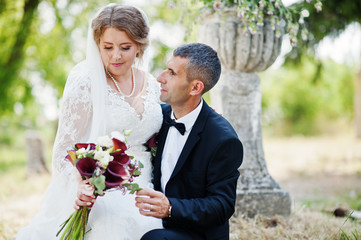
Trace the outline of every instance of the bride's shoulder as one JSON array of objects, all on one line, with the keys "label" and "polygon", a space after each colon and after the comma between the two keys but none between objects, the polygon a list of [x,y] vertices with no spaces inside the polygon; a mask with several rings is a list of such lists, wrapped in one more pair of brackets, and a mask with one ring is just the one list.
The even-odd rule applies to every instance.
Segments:
[{"label": "bride's shoulder", "polygon": [[91,82],[89,72],[86,67],[85,62],[81,62],[76,65],[70,72],[67,79],[65,86],[63,95],[67,95],[67,93],[71,93],[69,94],[74,95],[81,93],[87,92],[90,93],[91,86]]},{"label": "bride's shoulder", "polygon": [[91,83],[89,70],[88,69],[86,66],[85,62],[80,62],[71,70],[68,76],[66,84],[66,88],[70,86],[77,88],[81,88],[86,87],[90,88],[90,83]]}]

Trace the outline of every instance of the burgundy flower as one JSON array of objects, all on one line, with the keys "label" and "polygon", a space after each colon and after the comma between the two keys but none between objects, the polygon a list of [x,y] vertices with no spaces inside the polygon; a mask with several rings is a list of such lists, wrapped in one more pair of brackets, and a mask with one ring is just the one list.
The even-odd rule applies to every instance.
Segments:
[{"label": "burgundy flower", "polygon": [[158,137],[159,133],[155,133],[144,145],[146,146],[148,151],[150,151],[151,155],[154,157],[156,156],[158,141]]},{"label": "burgundy flower", "polygon": [[124,181],[129,179],[130,175],[128,170],[124,168],[125,167],[116,161],[112,161],[110,162],[109,162],[108,166],[104,175],[105,175],[105,181],[106,187],[110,188],[118,186]]},{"label": "burgundy flower", "polygon": [[125,151],[126,149],[127,151],[127,147],[125,143],[115,138],[112,138],[114,151],[119,150],[117,149],[121,150],[117,152],[121,152],[121,153]]},{"label": "burgundy flower", "polygon": [[155,133],[146,143],[146,146],[150,149],[156,147],[157,147],[158,143],[158,137],[159,133]]},{"label": "burgundy flower", "polygon": [[121,164],[122,165],[129,165],[131,159],[130,158],[128,155],[122,152],[116,152],[109,154],[114,157],[113,161],[115,161]]},{"label": "burgundy flower", "polygon": [[96,163],[94,159],[87,157],[85,158],[83,158],[78,161],[77,160],[76,166],[78,170],[81,175],[81,176],[89,178],[92,177],[93,174],[96,168]]},{"label": "burgundy flower", "polygon": [[85,148],[86,150],[89,145],[90,145],[90,149],[88,150],[92,150],[95,149],[96,145],[93,143],[79,143],[75,144],[75,147],[78,149]]}]

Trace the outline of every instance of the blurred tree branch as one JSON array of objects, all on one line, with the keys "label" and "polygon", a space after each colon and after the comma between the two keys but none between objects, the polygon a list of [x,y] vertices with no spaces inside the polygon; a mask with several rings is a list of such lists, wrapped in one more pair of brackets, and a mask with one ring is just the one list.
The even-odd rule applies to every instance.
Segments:
[{"label": "blurred tree branch", "polygon": [[[300,60],[302,55],[305,54],[314,56],[315,49],[321,40],[322,40],[326,37],[336,37],[345,30],[348,25],[355,22],[361,23],[361,0],[325,0],[323,3],[321,12],[317,12],[315,8],[311,7],[307,7],[310,16],[304,19],[311,35],[309,41],[299,42],[286,57],[286,63],[298,63]],[[301,5],[301,3],[296,3],[293,5]]]},{"label": "blurred tree branch", "polygon": [[[31,26],[34,18],[34,14],[41,0],[26,0],[24,4],[22,17],[19,23],[18,31],[17,31],[14,43],[8,52],[7,59],[2,59],[0,67],[0,77],[2,85],[0,89],[0,99],[1,107],[0,111],[4,112],[13,108],[13,104],[8,104],[10,98],[14,98],[14,93],[9,90],[13,84],[19,83],[20,82],[14,81],[23,65],[24,59],[25,46],[27,38],[31,31]],[[1,13],[4,13],[4,9],[6,8],[6,2],[2,1],[0,5]],[[27,90],[25,94],[31,94]],[[5,27],[11,27],[9,24]]]}]

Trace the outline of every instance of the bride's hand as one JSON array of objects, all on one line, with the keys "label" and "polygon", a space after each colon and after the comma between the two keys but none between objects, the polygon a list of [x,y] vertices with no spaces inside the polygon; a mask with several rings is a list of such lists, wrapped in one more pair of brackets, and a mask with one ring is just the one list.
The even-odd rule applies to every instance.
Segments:
[{"label": "bride's hand", "polygon": [[78,186],[77,197],[75,201],[75,206],[73,207],[77,210],[82,206],[92,207],[93,203],[95,202],[94,187],[90,184],[88,180],[83,180],[79,182]]}]

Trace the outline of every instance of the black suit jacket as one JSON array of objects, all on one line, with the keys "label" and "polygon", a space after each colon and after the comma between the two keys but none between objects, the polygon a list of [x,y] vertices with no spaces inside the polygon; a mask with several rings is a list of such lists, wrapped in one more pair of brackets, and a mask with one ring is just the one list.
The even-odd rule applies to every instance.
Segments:
[{"label": "black suit jacket", "polygon": [[[199,115],[190,133],[172,174],[166,186],[165,193],[172,205],[172,217],[163,219],[163,226],[166,228],[172,228],[189,230],[194,231],[202,235],[206,239],[229,239],[229,225],[228,221],[234,212],[236,193],[237,180],[239,176],[238,168],[240,167],[243,157],[243,146],[236,133],[228,121],[221,116],[203,102],[203,106]],[[159,143],[156,156],[154,160],[154,184],[155,190],[161,191],[161,158],[168,129],[163,125],[159,133]],[[162,104],[163,116],[171,114],[171,106]]]}]

